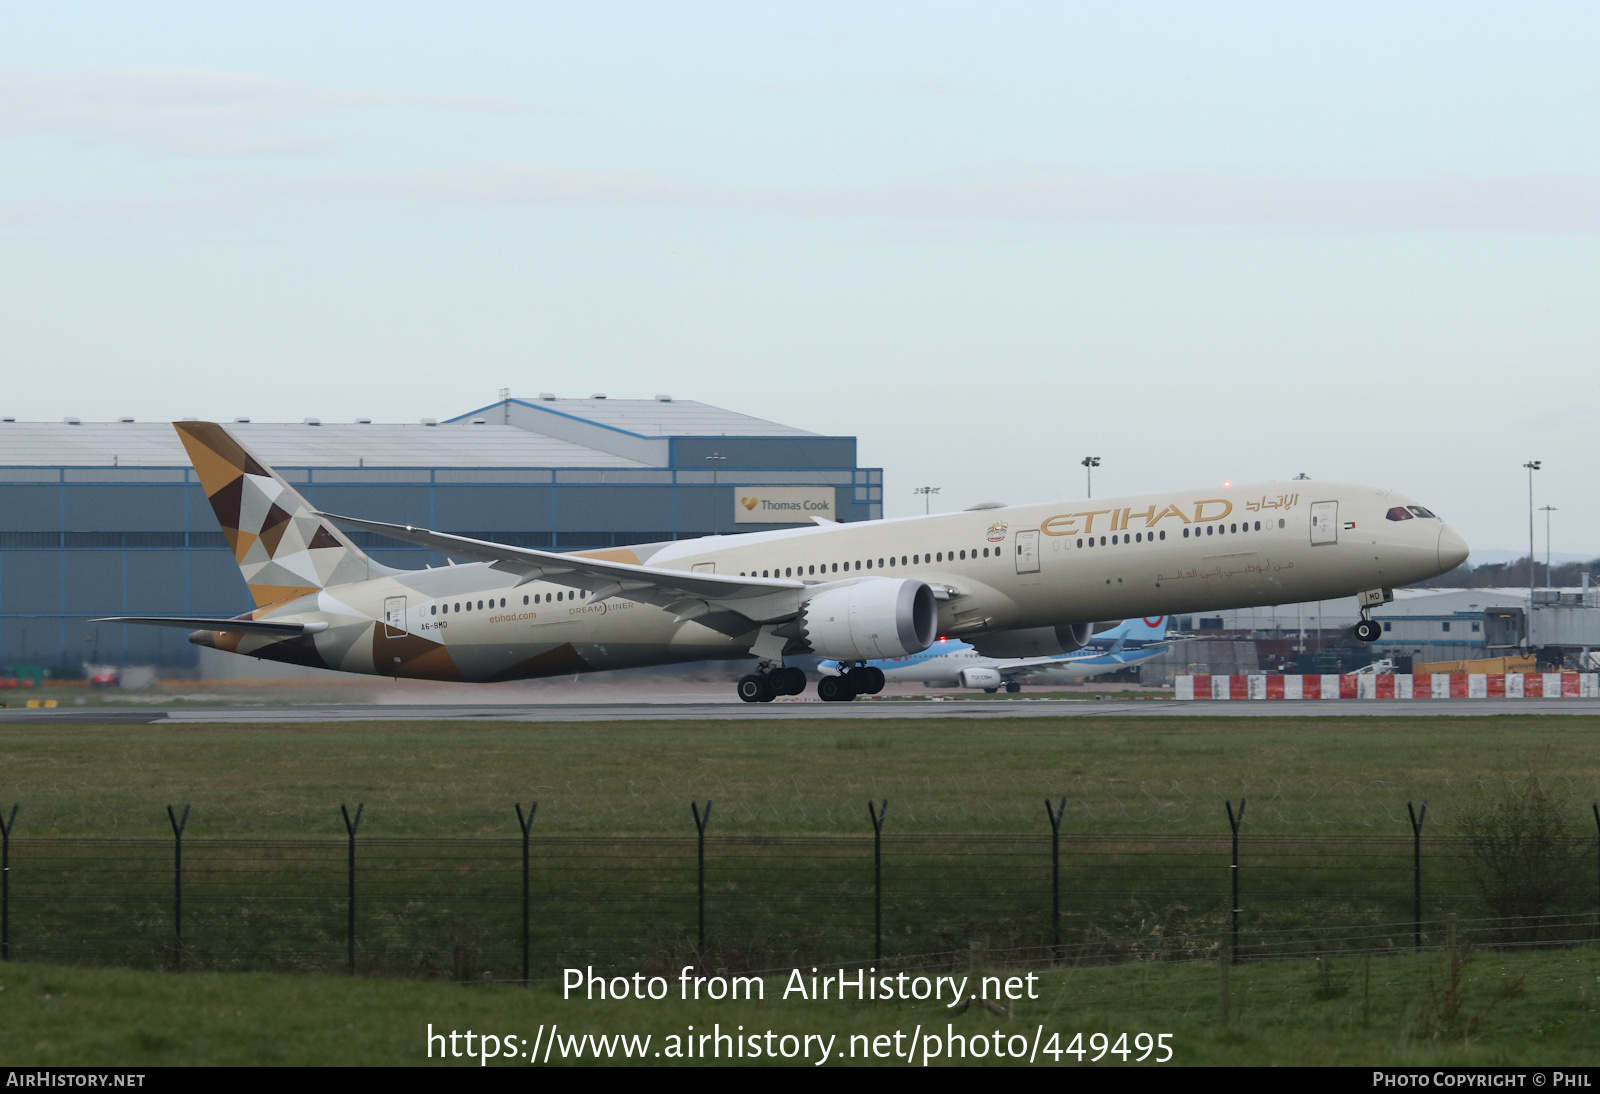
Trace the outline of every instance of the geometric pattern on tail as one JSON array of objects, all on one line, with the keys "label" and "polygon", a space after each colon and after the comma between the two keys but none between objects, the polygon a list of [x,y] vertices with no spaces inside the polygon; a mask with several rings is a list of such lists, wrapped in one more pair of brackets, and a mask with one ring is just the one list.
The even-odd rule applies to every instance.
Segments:
[{"label": "geometric pattern on tail", "polygon": [[222,426],[203,422],[173,423],[193,465],[258,610],[335,585],[364,580],[373,574],[369,558],[341,532],[318,517],[305,499]]}]

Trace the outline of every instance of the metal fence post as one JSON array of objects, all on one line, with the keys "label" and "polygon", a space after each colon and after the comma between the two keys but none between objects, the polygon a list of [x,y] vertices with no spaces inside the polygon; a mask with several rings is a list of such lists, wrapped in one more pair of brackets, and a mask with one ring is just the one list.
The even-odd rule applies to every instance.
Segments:
[{"label": "metal fence post", "polygon": [[190,812],[190,805],[186,803],[181,819],[175,813],[174,806],[168,805],[167,812],[175,838],[174,851],[174,950],[173,963],[175,969],[181,969],[182,951],[182,868],[181,838]]},{"label": "metal fence post", "polygon": [[1230,966],[1232,958],[1231,950],[1227,937],[1225,936],[1219,943],[1219,1020],[1221,1025],[1226,1026],[1230,1020],[1231,1005]]},{"label": "metal fence post", "polygon": [[874,899],[875,921],[875,966],[881,965],[882,915],[881,886],[881,833],[887,810],[887,799],[883,799],[877,807],[869,798],[868,806],[869,816],[873,824],[875,833],[874,846]]},{"label": "metal fence post", "polygon": [[1059,828],[1064,815],[1065,797],[1061,797],[1059,805],[1053,805],[1049,798],[1044,799],[1052,831],[1051,849],[1052,881],[1052,932],[1053,936],[1052,953],[1053,959],[1059,963],[1061,959],[1060,905],[1059,892]]},{"label": "metal fence post", "polygon": [[0,813],[0,960],[9,960],[9,841],[19,806],[14,803],[9,818]]},{"label": "metal fence post", "polygon": [[[1600,834],[1600,803],[1592,803],[1593,810],[1597,827],[1597,834]],[[1600,921],[1600,905],[1597,905],[1597,921]],[[1597,842],[1597,849],[1600,849],[1600,842]],[[13,819],[15,814],[15,806],[13,812]]]},{"label": "metal fence post", "polygon": [[1238,944],[1240,916],[1241,912],[1239,894],[1239,831],[1245,811],[1246,799],[1241,799],[1239,810],[1236,815],[1229,800],[1225,803],[1232,833],[1231,883],[1232,897],[1232,918],[1229,963],[1239,962],[1239,948]]},{"label": "metal fence post", "polygon": [[1421,951],[1422,893],[1420,845],[1420,837],[1428,806],[1426,801],[1422,801],[1420,813],[1414,810],[1412,802],[1408,801],[1407,805],[1414,836],[1414,950]]},{"label": "metal fence post", "polygon": [[698,842],[698,952],[703,953],[705,946],[705,832],[712,809],[712,801],[708,799],[703,815],[697,802],[691,802],[691,808],[697,826]]},{"label": "metal fence post", "polygon": [[341,804],[341,810],[348,835],[348,885],[347,908],[347,962],[349,975],[355,975],[355,954],[356,846],[355,839],[364,808],[364,803],[358,803],[358,808],[353,821],[345,804]]},{"label": "metal fence post", "polygon": [[522,940],[522,981],[525,987],[530,983],[530,939],[529,934],[530,906],[529,851],[529,835],[537,807],[537,802],[532,802],[525,817],[520,802],[516,804],[516,813],[522,837],[522,922],[521,926]]}]

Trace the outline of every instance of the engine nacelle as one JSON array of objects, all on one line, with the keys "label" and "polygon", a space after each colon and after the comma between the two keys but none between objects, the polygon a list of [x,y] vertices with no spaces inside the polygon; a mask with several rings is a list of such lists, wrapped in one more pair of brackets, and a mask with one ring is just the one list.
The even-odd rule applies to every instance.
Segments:
[{"label": "engine nacelle", "polygon": [[958,675],[959,685],[964,688],[999,688],[1004,682],[1001,673],[996,669],[989,667],[969,667],[962,669]]},{"label": "engine nacelle", "polygon": [[937,639],[937,604],[931,587],[915,579],[873,578],[820,591],[804,603],[799,621],[803,638],[812,651],[821,657],[847,662],[906,656],[926,650]]},{"label": "engine nacelle", "polygon": [[1082,623],[1047,627],[992,632],[971,637],[966,640],[982,655],[995,658],[1056,656],[1083,649],[1097,630],[1106,629],[1116,624]]}]

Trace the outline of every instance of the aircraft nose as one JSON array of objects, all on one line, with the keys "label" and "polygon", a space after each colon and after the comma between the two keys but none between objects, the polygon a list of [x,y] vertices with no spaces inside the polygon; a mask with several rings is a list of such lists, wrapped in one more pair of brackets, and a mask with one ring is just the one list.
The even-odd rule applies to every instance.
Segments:
[{"label": "aircraft nose", "polygon": [[1441,530],[1438,542],[1438,562],[1442,572],[1448,572],[1465,562],[1469,554],[1469,549],[1463,538],[1446,524]]}]

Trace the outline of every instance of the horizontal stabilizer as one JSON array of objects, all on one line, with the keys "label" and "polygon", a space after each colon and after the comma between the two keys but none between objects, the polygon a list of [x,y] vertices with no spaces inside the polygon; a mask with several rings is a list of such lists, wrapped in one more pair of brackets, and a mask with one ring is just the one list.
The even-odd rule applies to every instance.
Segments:
[{"label": "horizontal stabilizer", "polygon": [[329,624],[325,622],[299,623],[213,617],[177,617],[130,616],[126,617],[108,617],[92,620],[96,622],[175,627],[190,630],[206,630],[269,635],[285,638],[319,633],[328,629]]}]

